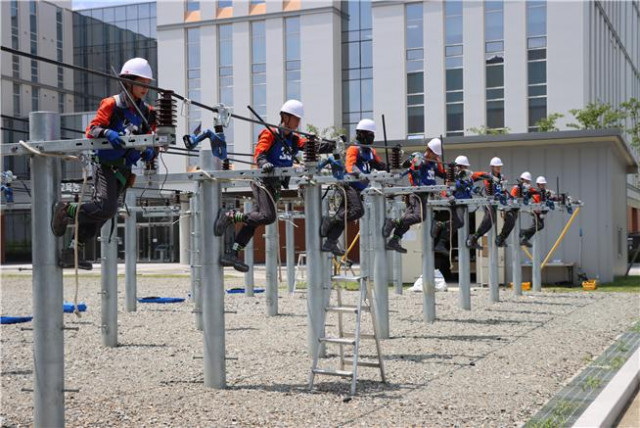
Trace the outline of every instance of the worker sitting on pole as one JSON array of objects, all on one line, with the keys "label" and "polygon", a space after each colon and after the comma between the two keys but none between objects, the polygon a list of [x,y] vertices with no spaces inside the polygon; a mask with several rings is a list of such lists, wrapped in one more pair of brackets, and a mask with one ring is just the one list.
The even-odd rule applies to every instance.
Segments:
[{"label": "worker sitting on pole", "polygon": [[[104,223],[117,214],[119,196],[135,183],[135,176],[130,169],[141,159],[147,162],[153,161],[157,155],[157,151],[152,147],[146,147],[142,153],[135,148],[126,148],[125,143],[121,136],[148,134],[153,132],[157,129],[154,108],[143,100],[149,88],[134,83],[138,82],[148,85],[153,79],[152,69],[146,59],[140,58],[133,58],[124,63],[119,76],[128,80],[122,83],[122,93],[103,99],[95,116],[87,128],[86,133],[87,138],[106,138],[113,148],[97,150],[95,157],[94,188],[92,201],[81,205],[60,201],[56,202],[53,207],[52,230],[55,236],[64,236],[68,224],[78,215],[78,243],[83,244],[96,235]],[[74,267],[74,252],[71,247],[61,251],[59,265],[64,268]],[[91,265],[83,261],[78,267],[89,269]]]},{"label": "worker sitting on pole", "polygon": [[[337,256],[342,256],[346,253],[337,243],[345,228],[345,211],[346,213],[346,221],[354,221],[364,216],[364,209],[360,193],[369,185],[362,181],[355,181],[342,186],[343,196],[336,212],[333,216],[324,216],[321,225],[320,236],[326,239],[321,248],[322,252],[330,252]],[[371,146],[374,140],[376,128],[374,120],[368,119],[362,119],[356,126],[356,144],[349,147],[346,153],[346,172],[358,178],[362,178],[371,173],[371,169],[380,170],[386,170],[386,165]]]},{"label": "worker sitting on pole", "polygon": [[464,226],[466,209],[464,205],[455,206],[455,201],[460,200],[471,199],[473,190],[474,174],[470,169],[470,162],[466,156],[462,155],[456,157],[453,165],[450,165],[450,170],[447,179],[451,187],[450,191],[446,193],[450,200],[452,205],[451,211],[451,224],[453,228],[458,229]]},{"label": "worker sitting on pole", "polygon": [[[529,241],[536,233],[544,228],[544,219],[545,215],[542,209],[535,209],[532,214],[533,218],[533,222],[530,227],[522,230],[520,234],[520,244],[527,247],[532,247]],[[533,202],[539,204],[545,201],[548,196],[550,196],[546,186],[547,182],[545,176],[539,176],[536,180],[537,188],[532,190],[532,198]],[[531,179],[531,175],[529,174],[528,178]]]},{"label": "worker sitting on pole", "polygon": [[[236,235],[232,246],[225,248],[225,253],[221,256],[220,263],[224,266],[232,266],[240,272],[247,272],[250,267],[239,259],[238,255],[247,245],[252,238],[258,226],[272,224],[277,218],[277,203],[281,189],[288,186],[289,177],[279,177],[274,175],[251,182],[251,186],[254,199],[253,209],[249,214],[241,211],[220,209],[214,227],[214,234],[221,237],[227,228],[236,223],[244,223],[242,228]],[[267,174],[273,173],[275,168],[291,167],[295,158],[305,148],[305,144],[318,144],[318,152],[323,153],[332,152],[334,145],[330,143],[320,143],[303,138],[295,133],[304,114],[303,104],[297,100],[287,100],[280,110],[280,129],[265,128],[259,135],[254,154],[255,161],[262,173]]]},{"label": "worker sitting on pole", "polygon": [[[478,172],[474,173],[474,177],[481,177],[484,181],[484,185],[483,192],[485,196],[493,196],[506,193],[506,186],[507,180],[501,173],[503,163],[499,157],[493,157],[490,162],[490,173],[482,172]],[[497,221],[497,209],[493,206],[485,206],[483,219],[475,233],[470,234],[466,242],[468,248],[482,249],[478,242],[479,238],[487,233]],[[513,229],[517,216],[516,210],[509,210],[504,213],[504,224],[502,229],[496,238],[496,245],[499,247],[506,247],[506,240]]]},{"label": "worker sitting on pole", "polygon": [[[441,140],[438,138],[433,138],[427,145],[427,149],[425,153],[415,152],[410,157],[402,166],[408,167],[409,182],[413,186],[432,186],[436,185],[436,177],[445,178],[446,173],[441,160],[442,149]],[[407,253],[407,250],[400,245],[400,241],[405,233],[409,230],[411,226],[422,221],[427,211],[427,201],[430,193],[412,193],[406,196],[405,200],[406,204],[406,209],[403,216],[399,219],[395,220],[387,218],[383,227],[382,234],[386,238],[393,235],[386,245],[386,250],[394,250],[401,253]],[[432,228],[432,232],[435,232],[435,228]]]}]

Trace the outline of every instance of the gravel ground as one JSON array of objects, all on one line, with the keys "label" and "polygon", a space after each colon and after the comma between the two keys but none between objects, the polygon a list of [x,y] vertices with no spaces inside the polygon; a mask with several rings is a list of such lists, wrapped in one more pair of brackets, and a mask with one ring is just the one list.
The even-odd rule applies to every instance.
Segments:
[{"label": "gravel ground", "polygon": [[[80,328],[65,333],[65,388],[81,388],[79,393],[66,393],[66,418],[68,426],[227,426],[231,425],[310,426],[518,426],[527,420],[573,376],[639,318],[640,295],[620,293],[544,293],[517,298],[501,289],[501,304],[490,305],[486,288],[472,291],[472,312],[459,309],[456,289],[437,294],[438,323],[426,326],[422,321],[420,293],[409,293],[399,296],[390,291],[391,339],[382,342],[388,384],[380,384],[377,369],[361,368],[357,396],[348,401],[348,380],[319,376],[313,394],[306,389],[311,362],[306,349],[306,295],[302,292],[291,298],[282,290],[279,305],[281,316],[266,318],[264,294],[251,299],[241,295],[227,295],[227,390],[217,391],[203,387],[201,333],[195,330],[191,303],[161,305],[139,304],[137,313],[122,312],[124,301],[124,279],[119,279],[119,348],[103,349],[98,328],[100,318],[99,277],[82,277],[80,295],[90,308],[80,319],[66,313],[66,325]],[[17,325],[1,326],[1,417],[3,426],[27,426],[32,424],[32,394],[21,390],[32,388],[32,332]],[[31,278],[3,276],[1,311],[2,315],[31,315]],[[189,278],[139,278],[138,295],[187,296]],[[68,301],[73,297],[73,278],[65,277],[65,296]],[[362,356],[373,356],[371,343],[363,345]],[[347,300],[355,301],[356,292],[346,292]],[[227,286],[240,285],[240,279],[231,279]],[[333,360],[321,360],[321,366],[329,366]],[[365,330],[371,326],[368,318],[364,319]]]}]

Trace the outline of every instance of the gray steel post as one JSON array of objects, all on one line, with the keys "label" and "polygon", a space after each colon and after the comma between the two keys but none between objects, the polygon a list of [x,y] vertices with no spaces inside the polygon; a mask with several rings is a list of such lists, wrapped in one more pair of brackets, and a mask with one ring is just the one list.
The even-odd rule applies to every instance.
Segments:
[{"label": "gray steel post", "polygon": [[[253,297],[254,295],[254,243],[252,238],[247,245],[244,250],[244,262],[248,265],[249,269],[245,274],[245,297]],[[244,212],[249,213],[252,209],[252,202],[247,200],[244,204]]]},{"label": "gray steel post", "polygon": [[[202,250],[200,259],[202,268],[202,310],[204,345],[204,384],[208,387],[218,389],[226,388],[225,324],[224,307],[224,288],[223,269],[220,263],[220,259],[223,249],[223,238],[215,236],[211,231],[211,227],[214,223],[218,210],[221,206],[221,188],[218,181],[204,180],[201,184],[200,228],[202,244]],[[202,170],[221,170],[221,162],[218,158],[214,158],[210,150],[201,150],[200,162]]]},{"label": "gray steel post", "polygon": [[[190,205],[189,201],[183,200],[180,203],[179,232],[180,249],[179,254],[179,263],[185,265],[190,262],[190,251],[189,253],[191,238],[191,216],[187,214]],[[173,232],[173,227],[169,229]]]},{"label": "gray steel post", "polygon": [[323,289],[322,257],[320,249],[321,243],[320,236],[318,232],[320,227],[321,201],[321,189],[319,185],[314,184],[310,184],[304,187],[305,217],[306,224],[305,231],[307,262],[308,339],[309,353],[311,357],[315,357],[319,341],[322,333],[324,313],[323,302],[324,302]]},{"label": "gray steel post", "polygon": [[[34,155],[31,159],[31,179],[32,189],[31,226],[33,269],[32,285],[34,317],[33,321],[34,401],[34,427],[61,427],[65,426],[64,405],[64,348],[63,325],[63,286],[62,269],[58,267],[59,242],[50,230],[52,206],[60,196],[61,167],[59,159]],[[58,113],[48,112],[32,112],[29,116],[29,137],[31,141],[56,140],[60,138],[60,117]]]},{"label": "gray steel post", "polygon": [[287,278],[288,289],[289,293],[294,293],[295,289],[295,269],[296,265],[295,256],[295,249],[294,226],[292,215],[293,215],[292,204],[288,203],[287,206],[287,213],[291,216],[285,220],[286,248],[286,256]]},{"label": "gray steel post", "polygon": [[382,339],[389,338],[389,318],[388,311],[389,307],[388,294],[388,280],[387,257],[385,246],[385,240],[382,234],[382,228],[385,218],[385,197],[381,194],[374,194],[372,197],[372,228],[373,232],[372,239],[372,243],[375,250],[374,266],[373,271],[376,306],[376,313],[377,331]]},{"label": "gray steel post", "polygon": [[[132,209],[125,218],[125,308],[127,312],[135,312],[137,309],[137,285],[136,268],[138,252],[137,230],[136,219],[137,214]],[[129,208],[135,208],[136,204],[136,195],[132,189],[129,189],[126,194],[126,206]]]},{"label": "gray steel post", "polygon": [[497,210],[490,206],[489,208],[493,217],[493,224],[489,232],[488,238],[489,242],[488,244],[489,256],[489,294],[490,302],[495,303],[499,302],[499,295],[498,272],[499,268],[498,261],[498,246],[496,245],[497,231]]},{"label": "gray steel post", "polygon": [[540,232],[536,232],[533,236],[532,241],[533,248],[532,249],[532,291],[537,292],[541,292],[542,288],[541,279],[541,251]]},{"label": "gray steel post", "polygon": [[266,296],[267,316],[274,316],[278,314],[278,256],[279,246],[277,240],[277,234],[278,220],[276,215],[276,220],[271,224],[265,226],[265,252],[266,284],[266,288],[265,292]]},{"label": "gray steel post", "polygon": [[[403,295],[402,259],[402,254],[396,251],[392,251],[393,274],[392,276],[396,295]],[[402,209],[404,205],[401,197],[396,197],[393,203],[393,218],[397,220],[402,217]]]},{"label": "gray steel post", "polygon": [[117,347],[117,240],[116,227],[112,228],[112,222],[109,220],[102,226],[100,239],[101,243],[101,321],[102,341],[104,346],[109,347]]},{"label": "gray steel post", "polygon": [[424,318],[427,323],[432,323],[436,321],[435,288],[435,267],[434,244],[431,233],[433,218],[433,208],[428,205],[422,223],[422,248],[423,252],[422,265],[423,291],[423,314]]},{"label": "gray steel post", "polygon": [[469,217],[467,207],[464,207],[464,225],[458,231],[458,260],[459,282],[459,302],[460,308],[467,310],[471,310],[470,285],[470,253],[469,249],[466,245],[466,241],[469,233]]},{"label": "gray steel post", "polygon": [[522,273],[521,260],[520,237],[520,215],[518,214],[511,234],[512,266],[512,279],[514,296],[522,296]]},{"label": "gray steel post", "polygon": [[200,224],[201,222],[201,214],[199,209],[200,205],[200,184],[196,184],[196,192],[193,196],[190,201],[192,216],[191,223],[192,231],[192,238],[191,242],[192,246],[191,261],[193,310],[195,317],[195,325],[197,330],[203,331],[202,308],[202,273],[201,264],[202,244]]}]

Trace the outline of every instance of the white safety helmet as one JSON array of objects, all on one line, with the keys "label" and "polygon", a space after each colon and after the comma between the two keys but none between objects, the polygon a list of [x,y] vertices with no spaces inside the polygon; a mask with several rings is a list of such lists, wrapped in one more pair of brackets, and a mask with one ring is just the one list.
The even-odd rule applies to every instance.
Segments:
[{"label": "white safety helmet", "polygon": [[356,130],[364,131],[368,131],[374,133],[376,132],[376,126],[374,121],[370,119],[363,119],[358,122],[358,123],[356,127]]},{"label": "white safety helmet", "polygon": [[503,162],[502,161],[499,157],[493,157],[490,162],[490,166],[495,167],[503,166]]},{"label": "white safety helmet", "polygon": [[142,58],[132,58],[123,64],[119,77],[134,76],[143,78],[153,80],[153,73],[151,67],[149,63],[146,59]]},{"label": "white safety helmet", "polygon": [[438,138],[434,138],[429,141],[427,145],[429,149],[431,149],[436,155],[441,156],[442,154],[442,143],[440,139]]},{"label": "white safety helmet", "polygon": [[532,177],[530,172],[526,171],[521,174],[520,179],[529,181],[530,182],[532,181]]},{"label": "white safety helmet", "polygon": [[292,99],[286,101],[282,106],[280,110],[281,113],[286,113],[294,116],[300,119],[304,118],[304,108],[302,102]]},{"label": "white safety helmet", "polygon": [[463,155],[459,155],[461,156],[456,157],[455,162],[456,165],[460,166],[464,166],[469,167],[470,165],[469,161],[467,157]]},{"label": "white safety helmet", "polygon": [[546,178],[543,176],[538,176],[536,180],[536,184],[547,184]]}]

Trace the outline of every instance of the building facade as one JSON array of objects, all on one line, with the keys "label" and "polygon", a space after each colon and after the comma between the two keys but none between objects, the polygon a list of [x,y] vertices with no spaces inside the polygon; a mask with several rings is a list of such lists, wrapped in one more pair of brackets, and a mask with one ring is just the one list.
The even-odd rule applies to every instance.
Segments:
[{"label": "building facade", "polygon": [[[537,131],[536,122],[554,112],[566,115],[557,122],[561,130],[573,120],[568,111],[597,100],[615,105],[632,97],[640,98],[640,3],[636,1],[621,2],[527,1],[350,1],[235,1],[163,2],[158,5],[159,78],[161,86],[175,88],[206,104],[222,103],[234,107],[234,113],[250,116],[244,106],[250,104],[276,122],[278,109],[285,99],[298,96],[306,105],[305,121],[321,128],[332,126],[346,128],[352,136],[354,126],[363,116],[379,120],[385,114],[389,139],[403,139],[471,135],[484,128],[505,129],[513,133]],[[250,152],[255,133],[254,125],[234,120],[231,141],[238,151]],[[192,108],[180,124],[181,130],[192,130],[201,122],[212,123],[209,113]],[[179,168],[187,162],[181,158],[171,162]]]}]

